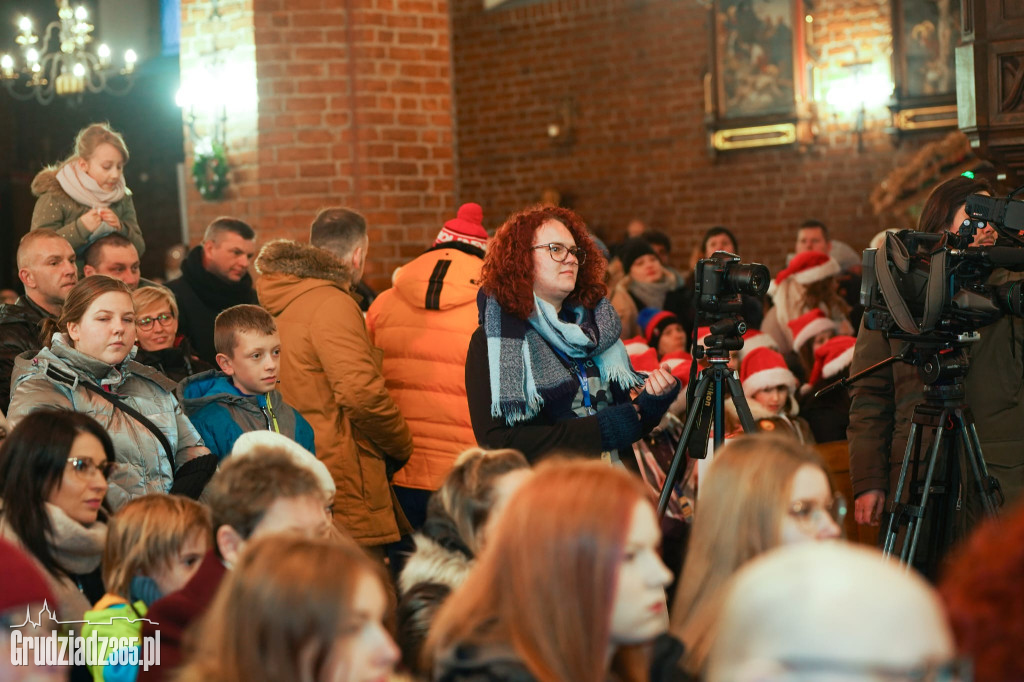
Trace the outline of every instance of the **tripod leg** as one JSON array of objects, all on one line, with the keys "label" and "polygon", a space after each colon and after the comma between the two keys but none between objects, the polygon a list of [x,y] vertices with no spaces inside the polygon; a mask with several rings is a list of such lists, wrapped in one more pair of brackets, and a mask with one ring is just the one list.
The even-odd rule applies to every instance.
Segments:
[{"label": "tripod leg", "polygon": [[714,447],[716,451],[721,446],[725,439],[724,389],[722,371],[719,367],[714,370]]},{"label": "tripod leg", "polygon": [[979,439],[973,423],[961,422],[960,435],[966,458],[970,465],[974,481],[986,516],[993,517],[997,515],[998,506],[995,499],[995,491],[990,488],[990,480],[980,445]]},{"label": "tripod leg", "polygon": [[984,483],[981,497],[986,504],[986,512],[993,517],[998,515],[998,510],[1004,501],[999,481],[989,475],[977,431],[973,422],[968,422],[967,426],[979,471],[979,480]]},{"label": "tripod leg", "polygon": [[895,492],[890,502],[890,511],[887,530],[882,552],[886,558],[891,557],[895,548],[895,544],[898,533],[898,518],[901,514],[900,510],[902,495],[905,485],[907,473],[911,458],[915,453],[915,446],[918,442],[918,433],[920,426],[916,423],[911,423],[907,444]]},{"label": "tripod leg", "polygon": [[[953,434],[941,426],[936,429],[935,441],[930,451],[928,466],[919,509],[915,512],[916,519],[911,536],[909,555],[906,560],[907,570],[911,568],[920,536],[921,526],[921,520],[926,509],[930,492],[939,451],[944,442],[948,444],[947,455],[951,457],[955,456],[955,449],[950,441]],[[949,417],[949,410],[943,410],[939,422],[940,426],[946,424]],[[952,494],[952,491],[947,491],[947,494]]]},{"label": "tripod leg", "polygon": [[[659,518],[663,517],[671,495],[672,490],[675,486],[684,457],[684,452],[700,411],[699,406],[707,399],[707,391],[712,387],[710,374],[705,371],[701,375],[700,379],[694,392],[694,397],[700,401],[691,405],[679,442],[660,494],[657,511]],[[707,439],[705,435],[705,444]]]},{"label": "tripod leg", "polygon": [[745,433],[755,433],[759,430],[754,421],[748,404],[740,382],[734,374],[730,372],[726,377],[726,381],[729,388],[731,398],[736,408],[741,425]]}]

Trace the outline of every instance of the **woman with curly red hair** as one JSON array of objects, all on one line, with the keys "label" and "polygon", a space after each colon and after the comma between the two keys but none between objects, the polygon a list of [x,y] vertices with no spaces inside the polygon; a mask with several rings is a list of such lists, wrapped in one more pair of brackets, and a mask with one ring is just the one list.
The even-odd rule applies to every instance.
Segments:
[{"label": "woman with curly red hair", "polygon": [[[568,209],[541,205],[513,214],[497,232],[490,244],[482,270],[481,325],[471,339],[466,362],[466,388],[474,434],[484,448],[516,448],[532,460],[555,449],[619,460],[618,451],[626,449],[656,426],[679,390],[678,381],[663,367],[645,376],[634,371],[620,338],[621,320],[607,299],[603,280],[606,264],[580,217]],[[630,400],[631,391],[642,388],[635,400]]]}]

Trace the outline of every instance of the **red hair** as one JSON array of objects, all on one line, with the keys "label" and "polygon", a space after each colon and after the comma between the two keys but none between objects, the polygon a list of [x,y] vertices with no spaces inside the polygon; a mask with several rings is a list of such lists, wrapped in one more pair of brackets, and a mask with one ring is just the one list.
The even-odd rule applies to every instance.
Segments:
[{"label": "red hair", "polygon": [[497,299],[503,310],[521,319],[526,319],[533,313],[533,286],[534,272],[532,248],[535,231],[548,220],[555,220],[563,224],[572,234],[577,246],[586,252],[586,260],[579,268],[575,288],[567,298],[568,302],[592,309],[608,293],[603,279],[607,264],[581,218],[572,210],[551,206],[534,206],[512,214],[498,230],[490,242],[482,269],[482,288]]},{"label": "red hair", "polygon": [[631,475],[597,461],[564,461],[542,464],[509,501],[472,572],[460,588],[448,598],[436,616],[425,649],[435,657],[454,645],[494,642],[510,645],[538,682],[564,682],[568,680],[601,680],[607,677],[606,657],[611,637],[611,618],[624,549],[636,504],[647,499],[642,485]]},{"label": "red hair", "polygon": [[938,589],[947,609],[959,652],[973,658],[975,679],[981,681],[1024,680],[1024,659],[1020,651],[1020,643],[1024,641],[1024,590],[1021,586],[1021,577],[1024,573],[1024,506],[1018,505],[1010,514],[986,522],[978,528],[948,564]]}]

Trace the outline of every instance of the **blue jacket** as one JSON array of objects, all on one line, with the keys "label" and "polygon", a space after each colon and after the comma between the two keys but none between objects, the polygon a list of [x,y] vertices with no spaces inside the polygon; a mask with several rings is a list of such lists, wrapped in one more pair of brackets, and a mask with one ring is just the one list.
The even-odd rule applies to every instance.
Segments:
[{"label": "blue jacket", "polygon": [[237,438],[247,432],[257,430],[270,430],[283,434],[315,454],[314,435],[312,427],[296,410],[286,404],[280,392],[276,389],[262,395],[243,395],[223,372],[212,370],[185,378],[179,386],[179,397],[188,417],[211,451],[220,459],[229,455]]}]

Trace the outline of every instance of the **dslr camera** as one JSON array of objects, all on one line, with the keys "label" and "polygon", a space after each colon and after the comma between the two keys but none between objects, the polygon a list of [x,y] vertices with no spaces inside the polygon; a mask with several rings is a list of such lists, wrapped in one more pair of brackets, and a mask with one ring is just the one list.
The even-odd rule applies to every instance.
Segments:
[{"label": "dslr camera", "polygon": [[740,312],[742,307],[741,295],[762,296],[767,292],[770,281],[770,273],[767,267],[758,263],[743,264],[737,255],[722,251],[715,253],[709,258],[699,260],[695,269],[695,292],[697,309],[704,318],[720,319],[724,316]]}]

